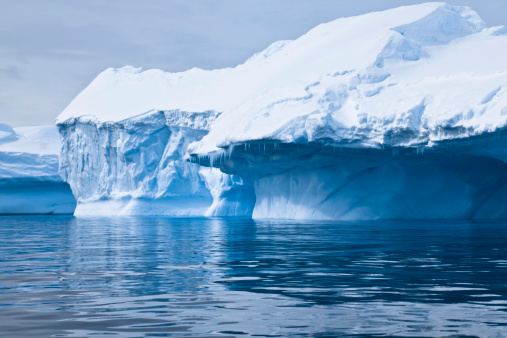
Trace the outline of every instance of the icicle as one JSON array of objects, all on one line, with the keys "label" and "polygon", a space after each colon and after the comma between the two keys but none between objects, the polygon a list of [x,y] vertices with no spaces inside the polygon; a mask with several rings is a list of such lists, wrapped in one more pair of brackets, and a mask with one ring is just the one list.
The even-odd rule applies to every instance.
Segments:
[{"label": "icicle", "polygon": [[226,153],[224,153],[224,159],[226,158],[230,159],[232,156],[233,151],[234,151],[235,146],[236,145],[232,144],[228,146]]}]

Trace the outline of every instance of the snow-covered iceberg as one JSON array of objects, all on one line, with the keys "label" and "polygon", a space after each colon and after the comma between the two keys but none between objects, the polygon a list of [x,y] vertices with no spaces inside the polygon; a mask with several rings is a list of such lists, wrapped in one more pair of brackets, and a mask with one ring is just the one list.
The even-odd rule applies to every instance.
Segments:
[{"label": "snow-covered iceberg", "polygon": [[[233,194],[226,204],[245,211],[255,198],[253,217],[261,218],[340,219],[413,218],[507,218],[507,160],[505,148],[507,114],[507,30],[503,27],[488,28],[475,12],[466,7],[455,7],[442,3],[427,3],[337,20],[318,26],[294,41],[279,41],[237,67],[210,71],[194,69],[181,73],[167,73],[157,70],[143,71],[135,68],[109,69],[98,76],[69,106],[57,119],[64,141],[73,143],[62,154],[64,177],[78,193],[78,200],[84,196],[76,186],[89,184],[78,164],[87,162],[86,155],[71,160],[71,149],[90,146],[90,161],[102,163],[98,155],[107,142],[99,137],[84,136],[70,128],[77,123],[94,125],[95,130],[120,128],[126,123],[158,114],[168,121],[179,121],[181,112],[211,113],[208,128],[199,137],[189,138],[179,150],[179,160],[188,149],[186,158],[199,165],[218,168],[225,174],[236,175],[229,182],[240,182],[242,194]],[[86,167],[111,182],[110,166],[94,165]],[[158,144],[174,144],[157,141],[136,142],[129,147],[140,152]],[[153,198],[159,190],[147,183],[145,191]],[[165,165],[160,155],[153,155],[160,171]],[[103,194],[92,194],[110,199],[112,190],[105,189]],[[146,132],[144,128],[133,128],[129,135]],[[138,191],[136,187],[123,184],[123,191]],[[142,160],[140,166],[146,171],[151,161]],[[223,188],[215,188],[215,195],[222,195]]]},{"label": "snow-covered iceberg", "polygon": [[0,123],[0,214],[72,214],[76,206],[76,201],[68,184],[62,181],[58,171],[58,156],[60,148],[59,134],[55,126],[28,127],[14,128]]}]

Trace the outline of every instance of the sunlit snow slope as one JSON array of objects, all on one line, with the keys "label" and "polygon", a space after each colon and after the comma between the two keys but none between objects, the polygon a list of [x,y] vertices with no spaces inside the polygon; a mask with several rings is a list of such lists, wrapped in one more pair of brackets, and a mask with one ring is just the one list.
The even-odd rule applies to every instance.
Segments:
[{"label": "sunlit snow slope", "polygon": [[55,126],[27,127],[13,129],[5,124],[0,124],[0,214],[72,214],[76,206],[76,201],[68,184],[63,182],[58,172],[58,155],[60,148],[60,142],[58,132]]},{"label": "sunlit snow slope", "polygon": [[[320,25],[296,40],[277,42],[237,67],[211,71],[194,69],[181,73],[167,73],[157,70],[144,71],[130,67],[105,70],[69,106],[58,118],[59,126],[65,126],[76,120],[92,124],[117,126],[144,113],[179,111],[222,113],[210,124],[209,132],[188,145],[189,159],[201,165],[220,168],[224,173],[236,175],[253,184],[256,199],[253,217],[261,218],[338,219],[413,218],[507,218],[507,174],[505,132],[507,116],[507,30],[502,27],[489,27],[468,7],[454,7],[441,3],[427,3],[342,19]],[[240,206],[244,196],[253,199],[250,194],[235,196]],[[64,139],[71,140],[73,134],[63,132]],[[69,161],[69,168],[75,168],[79,161]],[[138,144],[136,150],[146,149],[146,144]],[[84,142],[76,138],[74,148]],[[180,152],[187,152],[188,141]],[[102,167],[97,167],[98,172],[107,173]],[[61,158],[70,158],[64,150]],[[82,180],[78,174],[74,181]]]}]

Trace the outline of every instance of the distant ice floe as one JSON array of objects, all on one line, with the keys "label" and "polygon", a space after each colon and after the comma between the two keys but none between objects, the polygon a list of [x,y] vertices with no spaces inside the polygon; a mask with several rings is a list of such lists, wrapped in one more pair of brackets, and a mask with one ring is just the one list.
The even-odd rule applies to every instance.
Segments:
[{"label": "distant ice floe", "polygon": [[76,206],[76,201],[68,184],[61,179],[58,170],[59,136],[56,126],[27,127],[14,129],[5,124],[0,124],[0,214],[72,214]]}]

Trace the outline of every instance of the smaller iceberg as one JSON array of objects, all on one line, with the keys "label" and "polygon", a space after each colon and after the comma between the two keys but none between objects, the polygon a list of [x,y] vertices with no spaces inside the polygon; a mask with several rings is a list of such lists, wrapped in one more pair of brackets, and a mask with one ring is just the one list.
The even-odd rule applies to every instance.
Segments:
[{"label": "smaller iceberg", "polygon": [[58,172],[60,141],[56,126],[25,127],[14,129],[6,124],[0,123],[0,214],[73,214],[76,206],[76,201],[67,182],[63,182]]}]

